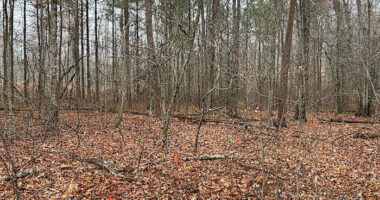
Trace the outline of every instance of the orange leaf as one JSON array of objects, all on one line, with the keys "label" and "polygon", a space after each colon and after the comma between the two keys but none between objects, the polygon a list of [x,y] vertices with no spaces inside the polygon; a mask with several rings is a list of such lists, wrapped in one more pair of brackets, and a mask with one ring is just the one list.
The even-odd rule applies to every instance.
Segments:
[{"label": "orange leaf", "polygon": [[258,120],[258,116],[256,114],[255,119]]},{"label": "orange leaf", "polygon": [[185,124],[188,125],[188,121],[189,120],[185,119]]},{"label": "orange leaf", "polygon": [[122,118],[125,119],[126,116],[123,112]]},{"label": "orange leaf", "polygon": [[268,134],[267,129],[264,129],[264,134]]},{"label": "orange leaf", "polygon": [[99,114],[99,112],[100,111],[96,110],[96,114]]},{"label": "orange leaf", "polygon": [[317,123],[315,119],[313,120],[314,126],[315,129],[317,127]]},{"label": "orange leaf", "polygon": [[70,117],[71,116],[75,114],[72,112],[69,113]]},{"label": "orange leaf", "polygon": [[106,146],[106,150],[109,151],[110,150],[110,146]]},{"label": "orange leaf", "polygon": [[177,153],[175,153],[174,162],[176,164],[178,164],[178,157]]},{"label": "orange leaf", "polygon": [[111,196],[108,196],[108,200],[112,200]]},{"label": "orange leaf", "polygon": [[241,142],[241,138],[239,136],[238,138],[238,144],[242,143]]},{"label": "orange leaf", "polygon": [[291,126],[289,129],[292,133],[293,129]]}]

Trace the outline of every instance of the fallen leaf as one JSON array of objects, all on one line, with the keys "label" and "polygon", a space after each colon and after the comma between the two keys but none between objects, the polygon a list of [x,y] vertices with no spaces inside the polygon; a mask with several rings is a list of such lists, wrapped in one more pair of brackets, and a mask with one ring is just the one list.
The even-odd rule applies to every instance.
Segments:
[{"label": "fallen leaf", "polygon": [[178,157],[177,153],[175,153],[174,162],[176,164],[178,164]]}]

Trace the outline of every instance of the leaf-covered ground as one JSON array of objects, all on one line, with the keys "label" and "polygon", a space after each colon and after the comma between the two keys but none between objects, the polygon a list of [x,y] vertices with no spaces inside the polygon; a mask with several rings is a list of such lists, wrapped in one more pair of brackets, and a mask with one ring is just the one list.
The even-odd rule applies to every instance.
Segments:
[{"label": "leaf-covered ground", "polygon": [[[147,125],[149,120],[147,116],[127,114],[119,129],[114,128],[115,114],[92,112],[66,112],[61,115],[61,122],[50,131],[43,131],[48,126],[37,120],[31,120],[27,130],[26,113],[16,112],[14,119],[15,135],[12,140],[11,149],[16,166],[27,163],[21,170],[38,170],[26,178],[18,179],[22,199],[123,199],[256,199],[263,196],[267,199],[275,199],[277,195],[282,199],[293,199],[297,193],[297,181],[300,199],[350,199],[354,198],[373,199],[380,199],[380,139],[354,139],[351,133],[358,130],[376,132],[379,128],[378,124],[367,125],[363,124],[324,123],[309,115],[309,122],[301,124],[299,129],[296,121],[289,120],[290,128],[282,128],[280,132],[249,127],[210,123],[203,125],[200,134],[198,153],[193,153],[195,135],[198,124],[172,118],[169,130],[169,138],[167,154],[163,155],[160,140],[160,122],[158,118],[151,118],[151,131],[147,132]],[[73,159],[70,155],[70,150],[82,158],[99,158],[114,164],[116,168],[123,169],[123,176],[135,179],[129,182],[93,165]],[[207,161],[182,161],[181,158],[206,154],[227,154],[236,151],[227,159]],[[0,199],[11,199],[13,194],[11,182],[0,181]],[[4,164],[0,164],[0,176],[7,176]],[[5,160],[3,143],[1,143],[0,154]],[[1,113],[3,124],[7,122],[5,114]],[[179,163],[174,162],[175,153],[179,156]],[[356,120],[372,120],[357,117]],[[341,117],[351,119],[348,114]],[[251,123],[259,125],[260,121]]]}]

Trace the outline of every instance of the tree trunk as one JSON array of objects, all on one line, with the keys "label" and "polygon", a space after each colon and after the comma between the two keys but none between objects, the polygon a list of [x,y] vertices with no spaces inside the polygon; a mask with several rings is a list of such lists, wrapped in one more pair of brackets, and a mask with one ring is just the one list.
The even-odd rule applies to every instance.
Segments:
[{"label": "tree trunk", "polygon": [[233,7],[233,31],[232,62],[228,72],[231,83],[229,90],[230,90],[227,105],[227,113],[232,117],[237,117],[238,113],[237,114],[238,108],[238,89],[239,85],[238,84],[239,76],[238,72],[239,68],[239,49],[240,31],[240,27],[241,9],[240,0],[232,0],[233,2],[232,9]]},{"label": "tree trunk", "polygon": [[24,98],[28,99],[28,89],[29,85],[28,70],[28,60],[27,56],[26,39],[26,28],[27,24],[26,19],[26,0],[24,0],[23,3],[23,59],[24,69],[23,73],[24,89]]},{"label": "tree trunk", "polygon": [[135,35],[136,33],[135,40],[135,59],[136,75],[134,79],[134,84],[136,87],[136,95],[139,100],[140,100],[140,84],[137,82],[139,82],[141,77],[142,77],[140,68],[139,64],[140,62],[139,55],[140,57],[139,46],[140,39],[139,34],[139,1],[136,1],[136,5],[135,24]]},{"label": "tree trunk", "polygon": [[8,99],[7,95],[8,75],[8,65],[7,61],[8,49],[8,4],[8,0],[4,0],[3,3],[3,61],[3,71],[4,75],[3,82],[3,100],[5,109],[8,110],[7,107],[7,99]]},{"label": "tree trunk", "polygon": [[[219,7],[220,1],[221,0],[213,0],[213,6],[212,8],[213,10],[211,26],[210,44],[210,77],[209,82],[210,80],[210,86],[208,90],[209,90],[213,87],[215,83],[213,81],[215,80],[216,62],[216,40],[218,28]],[[212,108],[214,105],[214,92],[212,92],[209,97],[209,108]]]},{"label": "tree trunk", "polygon": [[368,87],[367,88],[368,99],[366,103],[365,112],[365,116],[370,116],[374,114],[375,107],[374,107],[373,103],[376,98],[375,93],[377,91],[373,91],[377,88],[377,75],[375,64],[372,59],[373,55],[371,43],[372,43],[371,38],[371,15],[372,6],[370,0],[367,0],[367,31],[366,35],[367,43],[367,48],[365,66],[368,73],[367,80]]},{"label": "tree trunk", "polygon": [[290,59],[292,43],[292,37],[294,21],[295,13],[295,9],[297,1],[295,0],[290,0],[289,11],[288,20],[285,39],[285,43],[283,49],[281,63],[280,86],[278,94],[278,102],[279,100],[278,110],[277,121],[279,122],[279,126],[281,121],[284,124],[286,124],[286,119],[284,115],[285,115],[286,111],[286,104],[288,93],[288,72],[290,65]]},{"label": "tree trunk", "polygon": [[10,94],[9,99],[12,99],[13,101],[14,95],[14,6],[15,0],[10,0],[9,3],[10,10],[9,27],[9,62],[8,64],[10,65],[9,84],[9,91],[10,89],[9,96]]},{"label": "tree trunk", "polygon": [[300,11],[301,9],[301,28],[302,26],[301,35],[301,47],[302,51],[301,56],[301,64],[298,69],[298,73],[300,84],[300,92],[301,92],[299,101],[299,105],[296,106],[295,119],[297,119],[304,122],[307,121],[306,114],[306,108],[308,97],[308,82],[309,60],[309,46],[310,24],[310,4],[309,0],[301,0]]},{"label": "tree trunk", "polygon": [[44,114],[43,111],[43,105],[45,93],[44,82],[45,74],[44,76],[45,71],[44,68],[45,52],[44,43],[45,45],[44,36],[44,26],[43,22],[44,12],[40,3],[38,1],[36,6],[37,26],[38,46],[39,51],[38,82],[38,97],[37,101],[38,117],[41,120]]},{"label": "tree trunk", "polygon": [[335,75],[335,82],[336,82],[334,90],[335,90],[335,114],[339,114],[343,112],[343,108],[342,85],[342,78],[344,77],[341,77],[342,71],[342,62],[343,62],[341,57],[342,47],[342,41],[341,43],[342,37],[342,17],[340,5],[340,0],[333,0],[333,7],[337,18],[336,33],[337,31],[336,40],[336,54]]},{"label": "tree trunk", "polygon": [[159,66],[156,59],[155,51],[155,47],[153,35],[152,18],[151,0],[145,0],[145,10],[146,30],[147,34],[148,52],[148,62],[151,70],[150,72],[149,79],[149,83],[147,84],[150,84],[153,91],[154,106],[154,110],[156,114],[157,115],[161,115],[161,102],[160,98],[161,94],[161,91],[159,83]]},{"label": "tree trunk", "polygon": [[51,91],[49,107],[48,111],[49,115],[49,122],[55,123],[59,121],[59,98],[58,83],[57,74],[58,70],[57,59],[57,7],[57,0],[52,0],[50,1],[51,5],[51,8],[49,20],[50,24],[49,35],[49,52],[50,50],[49,59],[49,65],[50,69],[49,70],[50,74],[49,79],[50,77],[50,93]]},{"label": "tree trunk", "polygon": [[82,99],[85,99],[85,83],[86,83],[85,79],[85,75],[84,56],[84,22],[83,24],[84,17],[83,0],[81,0],[80,3],[80,35],[81,45],[80,43],[81,49],[81,76],[80,80],[81,94]]},{"label": "tree trunk", "polygon": [[116,71],[116,49],[116,36],[115,17],[115,0],[112,0],[112,9],[111,7],[112,15],[112,70],[111,79],[112,87],[111,91],[113,95],[113,104],[115,105],[118,101],[118,92],[117,88]]},{"label": "tree trunk", "polygon": [[123,73],[122,78],[123,76],[122,85],[122,91],[121,104],[119,109],[118,118],[116,123],[116,127],[118,127],[120,123],[122,118],[122,114],[127,94],[127,89],[129,80],[128,76],[129,72],[130,57],[129,52],[129,0],[124,0],[124,19],[122,17],[121,20],[124,20],[124,27],[120,27],[125,29],[120,31],[124,31],[123,36],[124,34],[124,42],[123,61],[124,65],[123,70],[124,68]]},{"label": "tree trunk", "polygon": [[90,64],[90,45],[89,28],[89,2],[90,1],[86,0],[86,56],[87,74],[87,93],[88,99],[91,99],[91,81]]},{"label": "tree trunk", "polygon": [[95,0],[95,9],[94,13],[95,17],[95,26],[94,30],[95,40],[95,88],[95,96],[96,102],[99,102],[100,100],[100,96],[99,79],[99,61],[98,44],[98,27],[97,20],[98,22],[97,9],[97,1],[99,0]]},{"label": "tree trunk", "polygon": [[76,109],[79,110],[80,110],[81,105],[81,97],[80,78],[80,68],[79,49],[79,25],[80,27],[79,20],[79,0],[75,0],[74,5],[74,26],[73,35],[74,39],[73,56],[75,64],[75,81],[74,86],[75,84],[76,100]]}]

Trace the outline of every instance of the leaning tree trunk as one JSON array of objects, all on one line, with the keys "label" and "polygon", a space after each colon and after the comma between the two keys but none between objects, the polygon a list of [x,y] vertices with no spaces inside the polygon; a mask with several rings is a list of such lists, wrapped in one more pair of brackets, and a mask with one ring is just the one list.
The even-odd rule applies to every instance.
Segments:
[{"label": "leaning tree trunk", "polygon": [[295,9],[297,1],[295,0],[290,0],[289,11],[288,20],[285,39],[285,43],[283,49],[281,63],[280,85],[278,97],[279,104],[278,106],[278,110],[277,121],[282,122],[285,126],[286,124],[286,119],[284,115],[285,115],[286,111],[286,102],[288,94],[288,72],[290,63],[290,59],[292,43],[292,39],[293,27],[294,23]]}]

